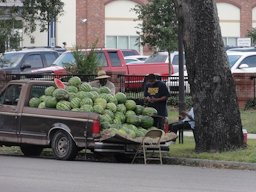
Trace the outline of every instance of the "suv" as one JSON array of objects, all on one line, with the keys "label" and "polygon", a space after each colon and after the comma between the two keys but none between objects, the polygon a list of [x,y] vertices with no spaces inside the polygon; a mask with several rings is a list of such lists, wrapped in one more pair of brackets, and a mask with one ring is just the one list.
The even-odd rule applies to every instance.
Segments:
[{"label": "suv", "polygon": [[[169,61],[168,52],[158,52],[152,55],[143,62],[145,63],[168,63]],[[173,65],[174,73],[177,73],[179,70],[179,58],[178,51],[175,51],[170,54],[171,60],[171,64]],[[184,58],[184,70],[186,70],[185,61],[185,55]]]},{"label": "suv", "polygon": [[51,65],[57,58],[59,55],[57,51],[50,49],[43,48],[39,49],[27,49],[19,51],[7,52],[3,54],[0,58],[0,71],[3,71],[9,74],[15,74],[28,73],[32,70],[47,67]]},{"label": "suv", "polygon": [[[227,55],[228,63],[232,74],[233,73],[256,73],[256,52],[227,51]],[[178,72],[169,77],[167,82],[166,83],[170,93],[173,94],[178,94],[179,86],[179,74]],[[186,94],[189,94],[190,92],[190,86],[188,82],[187,71],[184,71],[184,89]]]}]

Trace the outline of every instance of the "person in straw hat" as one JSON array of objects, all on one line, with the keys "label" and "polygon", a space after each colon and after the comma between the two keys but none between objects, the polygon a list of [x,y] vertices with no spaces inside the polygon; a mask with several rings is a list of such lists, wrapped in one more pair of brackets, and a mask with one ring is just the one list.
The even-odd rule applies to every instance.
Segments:
[{"label": "person in straw hat", "polygon": [[96,87],[99,88],[103,86],[104,86],[108,87],[111,91],[112,94],[115,94],[116,89],[114,84],[111,81],[107,80],[111,77],[109,76],[108,76],[104,70],[100,70],[99,72],[98,70],[97,78],[96,76],[95,80],[89,83],[92,87]]}]

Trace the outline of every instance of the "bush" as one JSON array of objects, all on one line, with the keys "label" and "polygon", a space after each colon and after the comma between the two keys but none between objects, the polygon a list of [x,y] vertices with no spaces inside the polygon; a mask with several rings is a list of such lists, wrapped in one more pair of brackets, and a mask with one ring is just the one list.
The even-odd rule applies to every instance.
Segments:
[{"label": "bush", "polygon": [[249,99],[246,103],[244,109],[244,110],[255,109],[256,109],[256,100],[254,99]]},{"label": "bush", "polygon": [[[178,96],[173,96],[169,97],[169,98],[167,102],[167,104],[175,107],[178,107],[179,103],[179,99]],[[185,106],[188,108],[192,107],[192,97],[190,96],[185,96]]]},{"label": "bush", "polygon": [[97,74],[98,69],[99,65],[98,62],[97,55],[95,52],[95,48],[97,43],[94,43],[89,51],[80,51],[78,47],[76,47],[76,50],[72,52],[76,62],[76,64],[71,64],[66,66],[65,69],[71,74],[77,74],[88,75]]}]

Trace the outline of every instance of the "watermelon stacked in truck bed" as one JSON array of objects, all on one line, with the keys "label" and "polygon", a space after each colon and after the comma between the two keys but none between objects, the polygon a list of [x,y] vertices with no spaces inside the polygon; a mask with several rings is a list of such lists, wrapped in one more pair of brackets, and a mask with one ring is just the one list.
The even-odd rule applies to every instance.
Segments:
[{"label": "watermelon stacked in truck bed", "polygon": [[137,137],[143,137],[147,130],[153,128],[154,120],[153,116],[158,112],[154,108],[141,106],[142,105],[136,105],[135,101],[128,99],[124,93],[119,92],[112,96],[110,89],[106,87],[96,88],[85,82],[81,82],[80,78],[75,76],[75,77],[70,78],[66,86],[50,86],[46,88],[44,92],[45,94],[37,98],[35,97],[31,98],[29,102],[29,107],[50,108],[61,110],[67,110],[83,112],[94,112],[99,114],[101,126],[101,133],[103,137],[110,137],[116,134],[124,137],[133,139]]}]

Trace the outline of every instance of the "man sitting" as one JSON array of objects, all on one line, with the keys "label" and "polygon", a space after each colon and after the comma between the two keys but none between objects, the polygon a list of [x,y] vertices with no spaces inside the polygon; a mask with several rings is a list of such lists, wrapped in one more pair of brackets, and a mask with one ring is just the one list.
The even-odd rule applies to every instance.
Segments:
[{"label": "man sitting", "polygon": [[99,88],[103,86],[109,87],[108,88],[112,91],[110,92],[114,95],[116,91],[115,85],[110,81],[107,79],[111,77],[105,74],[107,73],[103,70],[99,70],[101,71],[98,71],[97,77],[94,79],[96,80],[88,83],[93,87],[95,87]]},{"label": "man sitting", "polygon": [[169,125],[169,131],[171,132],[175,132],[173,133],[177,134],[177,131],[181,129],[191,129],[193,131],[195,127],[194,113],[193,106],[189,111],[185,111],[181,112],[181,114],[180,119],[182,119],[178,122],[173,123]]}]

